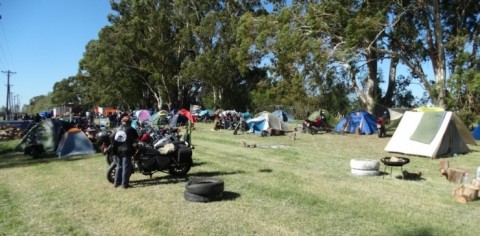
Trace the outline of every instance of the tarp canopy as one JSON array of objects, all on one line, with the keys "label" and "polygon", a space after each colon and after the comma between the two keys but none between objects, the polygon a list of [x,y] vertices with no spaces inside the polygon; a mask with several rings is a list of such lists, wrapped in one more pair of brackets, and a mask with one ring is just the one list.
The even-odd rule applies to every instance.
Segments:
[{"label": "tarp canopy", "polygon": [[198,116],[202,117],[205,116],[211,116],[215,113],[211,110],[207,109],[205,110],[203,110],[198,113]]},{"label": "tarp canopy", "polygon": [[59,158],[64,158],[77,155],[81,155],[92,154],[97,153],[93,145],[84,132],[77,128],[72,128],[63,134],[61,139],[57,148],[56,153]]},{"label": "tarp canopy", "polygon": [[276,130],[280,130],[287,131],[288,129],[287,125],[278,117],[275,115],[271,113],[266,112],[252,119],[247,120],[246,122],[250,129],[249,132],[253,133],[266,131],[269,129]]},{"label": "tarp canopy", "polygon": [[476,145],[476,142],[469,130],[455,113],[447,111],[420,112],[406,111],[391,139],[385,148],[385,151],[399,153],[414,155],[431,157],[431,158],[448,155],[460,154],[470,152],[467,144]]},{"label": "tarp canopy", "polygon": [[365,111],[357,111],[351,113],[342,119],[335,127],[335,131],[340,132],[356,133],[357,131],[361,134],[371,135],[377,132],[376,119],[373,115]]},{"label": "tarp canopy", "polygon": [[389,115],[389,119],[392,121],[398,120],[402,117],[405,112],[409,110],[410,109],[404,108],[388,108]]}]

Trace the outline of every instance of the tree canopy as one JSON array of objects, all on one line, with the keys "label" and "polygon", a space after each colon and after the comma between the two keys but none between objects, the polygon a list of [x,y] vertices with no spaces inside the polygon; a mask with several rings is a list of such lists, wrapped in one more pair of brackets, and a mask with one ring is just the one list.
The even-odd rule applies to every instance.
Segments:
[{"label": "tree canopy", "polygon": [[[52,95],[52,103],[75,102],[85,105],[116,106],[128,109],[150,107],[159,109],[188,108],[190,104],[199,104],[212,109],[221,108],[256,111],[269,109],[279,105],[294,108],[296,114],[303,114],[319,107],[342,113],[349,112],[355,102],[360,100],[362,108],[374,112],[379,108],[395,106],[415,106],[424,101],[414,97],[408,86],[415,83],[423,85],[427,99],[434,105],[477,113],[480,90],[479,54],[480,2],[472,0],[377,1],[367,0],[288,0],[218,0],[204,1],[182,0],[111,0],[111,7],[115,13],[108,16],[110,24],[99,31],[99,38],[88,43],[79,66],[79,73],[55,84]],[[389,63],[388,77],[383,78],[380,63]],[[432,77],[425,71],[429,64],[432,69]],[[399,66],[409,69],[399,75]]]}]

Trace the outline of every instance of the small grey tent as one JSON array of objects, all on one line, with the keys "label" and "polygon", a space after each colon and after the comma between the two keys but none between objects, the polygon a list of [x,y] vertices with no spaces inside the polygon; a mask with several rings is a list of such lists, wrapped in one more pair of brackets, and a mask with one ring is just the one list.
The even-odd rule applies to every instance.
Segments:
[{"label": "small grey tent", "polygon": [[57,148],[56,153],[59,158],[63,158],[78,155],[94,154],[96,151],[93,145],[84,132],[77,128],[72,128],[65,132],[60,141]]},{"label": "small grey tent", "polygon": [[453,112],[445,111],[423,112],[417,112],[407,111],[403,116],[401,121],[391,139],[385,148],[385,151],[390,152],[430,157],[432,158],[449,155],[465,153],[471,151],[466,144],[476,145],[476,142],[466,126]]}]

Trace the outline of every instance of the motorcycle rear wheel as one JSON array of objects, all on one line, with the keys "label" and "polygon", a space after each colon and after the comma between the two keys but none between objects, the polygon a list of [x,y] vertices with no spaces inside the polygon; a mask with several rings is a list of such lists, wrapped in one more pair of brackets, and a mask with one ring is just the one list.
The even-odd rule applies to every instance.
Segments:
[{"label": "motorcycle rear wheel", "polygon": [[191,162],[186,162],[188,163],[181,164],[179,165],[169,166],[169,174],[175,176],[184,176],[188,173],[191,168],[192,164]]}]

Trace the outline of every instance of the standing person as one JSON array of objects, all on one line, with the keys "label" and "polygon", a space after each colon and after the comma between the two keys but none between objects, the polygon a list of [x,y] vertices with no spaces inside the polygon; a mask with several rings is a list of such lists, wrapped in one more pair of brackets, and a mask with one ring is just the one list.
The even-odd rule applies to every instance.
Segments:
[{"label": "standing person", "polygon": [[116,162],[117,166],[116,170],[114,183],[114,187],[118,187],[120,186],[125,189],[130,187],[129,182],[133,167],[132,164],[132,157],[136,146],[138,141],[138,135],[136,130],[131,127],[131,121],[130,116],[124,116],[121,120],[121,125],[112,136],[114,137],[113,146],[113,152],[116,156]]}]

